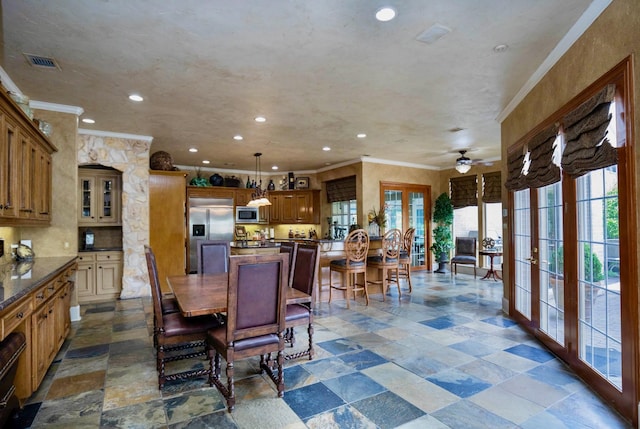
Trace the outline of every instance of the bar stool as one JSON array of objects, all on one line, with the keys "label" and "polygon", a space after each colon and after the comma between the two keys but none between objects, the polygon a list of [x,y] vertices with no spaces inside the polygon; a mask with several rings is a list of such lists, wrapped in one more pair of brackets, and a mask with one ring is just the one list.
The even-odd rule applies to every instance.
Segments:
[{"label": "bar stool", "polygon": [[[399,258],[402,239],[402,235],[400,229],[391,229],[384,234],[382,245],[382,254],[374,256],[367,257],[367,266],[378,269],[379,274],[378,276],[379,280],[371,280],[369,283],[381,285],[384,302],[385,296],[388,289],[388,284],[391,273],[394,273],[397,279],[399,276]],[[399,298],[401,294],[399,282],[396,282],[398,287]]]},{"label": "bar stool", "polygon": [[[366,275],[367,265],[367,257],[369,246],[369,237],[367,232],[363,229],[358,229],[351,232],[344,241],[345,259],[331,261],[330,266],[330,277],[329,302],[331,302],[333,289],[337,289],[345,291],[345,298],[347,302],[347,308],[350,308],[350,295],[353,290],[355,301],[355,292],[360,291],[364,291],[367,306],[369,302]],[[342,273],[343,283],[339,286],[333,285],[332,274],[333,271]],[[363,274],[363,281],[361,284],[357,283],[357,274]]]},{"label": "bar stool", "polygon": [[398,282],[400,278],[406,278],[409,286],[409,293],[412,293],[411,270],[411,255],[414,244],[415,234],[415,228],[410,228],[403,234],[402,247],[399,255],[398,266],[398,273],[396,277],[392,271],[390,280],[393,281]]}]

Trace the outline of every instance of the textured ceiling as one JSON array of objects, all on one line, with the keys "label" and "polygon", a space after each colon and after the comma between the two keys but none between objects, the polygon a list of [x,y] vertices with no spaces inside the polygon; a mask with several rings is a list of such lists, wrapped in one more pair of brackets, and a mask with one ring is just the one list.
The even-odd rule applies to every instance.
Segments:
[{"label": "textured ceiling", "polygon": [[[590,0],[318,0],[277,1],[261,0],[58,0],[54,1],[2,0],[2,67],[24,94],[33,100],[81,107],[96,123],[81,128],[154,137],[151,151],[164,150],[172,154],[175,164],[194,166],[209,158],[211,168],[252,170],[255,166],[254,152],[262,152],[262,169],[278,164],[280,171],[316,170],[364,156],[441,168],[453,166],[458,149],[470,149],[469,158],[491,160],[500,158],[500,127],[496,119],[590,4]],[[436,22],[453,30],[433,45],[417,41],[417,36]],[[54,57],[61,70],[44,70],[28,65],[23,53]],[[375,11],[386,3],[398,9],[397,19],[384,23],[374,20]],[[129,102],[126,95],[137,92],[146,98],[142,103]],[[510,46],[506,52],[496,53],[493,48],[501,43]],[[252,118],[263,114],[268,122],[259,125]],[[237,133],[245,138],[240,143],[232,139]],[[366,139],[356,139],[356,133],[367,133]],[[197,154],[187,152],[191,146],[200,149]]]}]

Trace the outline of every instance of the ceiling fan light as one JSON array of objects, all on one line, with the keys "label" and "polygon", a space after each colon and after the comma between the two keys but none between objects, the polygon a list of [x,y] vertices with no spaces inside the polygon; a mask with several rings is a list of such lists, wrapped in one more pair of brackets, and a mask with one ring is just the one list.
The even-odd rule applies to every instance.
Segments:
[{"label": "ceiling fan light", "polygon": [[464,174],[468,172],[471,168],[471,165],[469,164],[459,163],[457,164],[456,164],[455,168],[459,173]]}]

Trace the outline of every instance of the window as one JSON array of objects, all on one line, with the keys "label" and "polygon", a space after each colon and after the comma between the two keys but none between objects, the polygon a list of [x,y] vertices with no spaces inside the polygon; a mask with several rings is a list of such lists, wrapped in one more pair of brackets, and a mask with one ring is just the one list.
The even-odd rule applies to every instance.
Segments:
[{"label": "window", "polygon": [[351,226],[356,224],[357,220],[357,211],[356,200],[350,200],[346,201],[340,201],[331,203],[330,233],[332,239],[344,239],[346,236]]}]

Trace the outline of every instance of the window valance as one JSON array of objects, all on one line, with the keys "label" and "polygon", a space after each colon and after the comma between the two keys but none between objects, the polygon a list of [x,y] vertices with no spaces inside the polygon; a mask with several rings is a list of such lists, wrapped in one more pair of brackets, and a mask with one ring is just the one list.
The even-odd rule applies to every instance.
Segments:
[{"label": "window valance", "polygon": [[607,130],[611,121],[610,107],[615,95],[615,85],[609,84],[588,100],[583,103],[563,118],[566,145],[562,155],[562,169],[568,173],[572,178],[577,178],[591,171],[617,164],[617,152],[607,137]]},{"label": "window valance", "polygon": [[451,203],[455,209],[469,206],[477,206],[478,201],[477,194],[477,176],[473,175],[468,176],[450,178],[450,183]]},{"label": "window valance", "polygon": [[485,203],[501,203],[501,171],[496,172],[484,173],[483,176],[483,190],[482,201]]},{"label": "window valance", "polygon": [[332,203],[333,202],[355,200],[357,199],[356,182],[356,175],[333,180],[326,182],[327,198],[328,202]]}]

